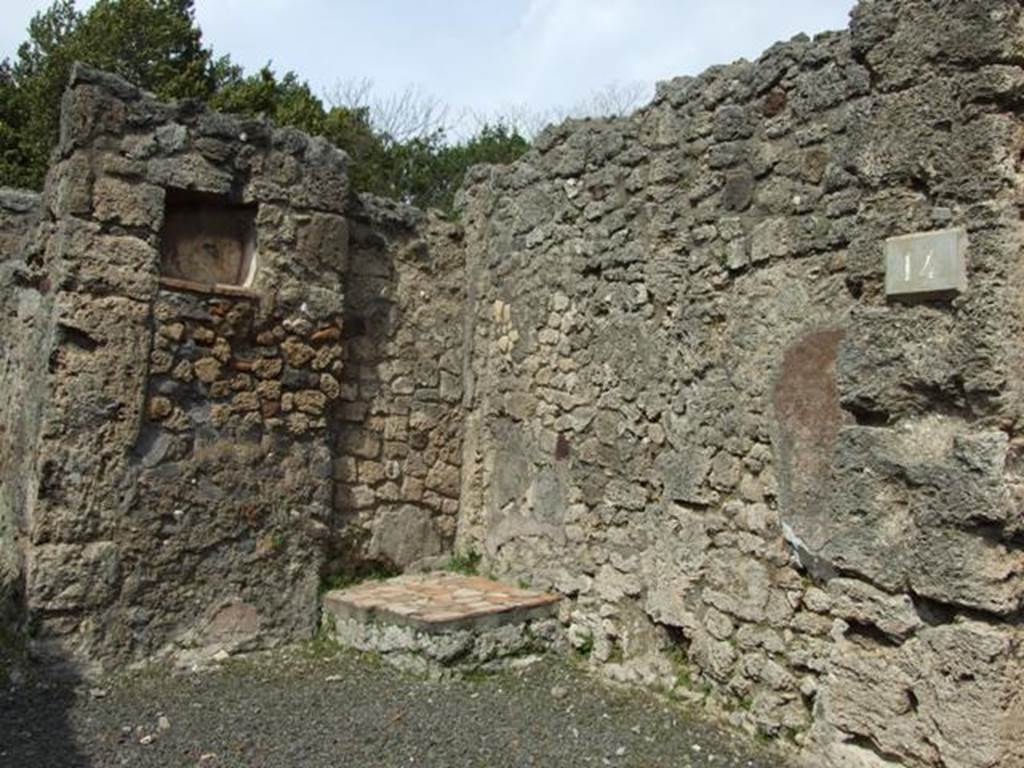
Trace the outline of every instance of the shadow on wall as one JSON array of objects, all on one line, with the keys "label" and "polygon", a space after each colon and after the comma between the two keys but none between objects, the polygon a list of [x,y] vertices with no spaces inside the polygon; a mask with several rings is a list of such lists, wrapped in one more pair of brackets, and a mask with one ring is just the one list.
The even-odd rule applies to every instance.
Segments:
[{"label": "shadow on wall", "polygon": [[396,572],[421,562],[448,555],[452,549],[459,506],[462,424],[461,397],[463,279],[458,227],[392,202],[364,195],[350,213],[350,265],[346,280],[344,336],[345,359],[341,396],[334,406],[337,430],[333,446],[335,457],[335,507],[340,533],[327,563],[327,578]]}]

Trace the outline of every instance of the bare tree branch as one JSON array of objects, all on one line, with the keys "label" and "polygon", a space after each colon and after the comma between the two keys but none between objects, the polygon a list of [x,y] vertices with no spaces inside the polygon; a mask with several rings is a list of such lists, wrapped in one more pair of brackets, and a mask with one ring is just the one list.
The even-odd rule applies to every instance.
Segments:
[{"label": "bare tree branch", "polygon": [[331,107],[368,110],[370,122],[374,129],[395,143],[402,143],[414,139],[425,139],[449,129],[449,107],[441,100],[415,86],[410,86],[399,92],[381,95],[375,93],[373,81],[367,78],[340,80],[325,94],[325,99]]},{"label": "bare tree branch", "polygon": [[368,78],[338,80],[325,94],[325,101],[332,107],[367,110],[371,125],[388,140],[397,143],[432,137],[441,132],[461,139],[477,134],[485,126],[503,126],[532,141],[547,125],[559,123],[568,118],[606,118],[626,116],[653,97],[653,86],[640,81],[610,83],[569,107],[538,109],[524,103],[510,105],[490,114],[467,108],[454,113],[445,102],[412,85],[401,92],[381,95],[374,92],[374,82]]},{"label": "bare tree branch", "polygon": [[503,125],[518,132],[522,136],[532,141],[548,125],[560,123],[566,119],[625,117],[653,98],[654,87],[641,81],[610,83],[569,107],[559,107],[538,110],[524,103],[509,105],[494,113],[487,114],[471,110],[464,111],[455,131],[457,135],[470,135],[477,132],[486,125]]},{"label": "bare tree branch", "polygon": [[567,117],[618,117],[627,116],[652,98],[655,88],[642,81],[613,82],[592,93],[589,97],[579,102],[567,112]]}]

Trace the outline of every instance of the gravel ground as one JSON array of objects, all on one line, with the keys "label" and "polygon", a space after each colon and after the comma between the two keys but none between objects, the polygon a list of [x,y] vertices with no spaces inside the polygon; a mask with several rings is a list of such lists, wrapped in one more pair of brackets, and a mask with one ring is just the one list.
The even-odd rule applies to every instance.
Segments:
[{"label": "gravel ground", "polygon": [[151,671],[86,684],[37,680],[0,692],[0,767],[17,768],[146,766],[175,767],[358,768],[412,766],[494,768],[501,766],[566,766],[780,768],[785,764],[745,739],[720,730],[649,694],[611,689],[568,663],[550,659],[516,672],[438,683],[396,671],[369,657],[346,652],[316,653],[306,649],[274,653],[228,663],[224,668],[188,674]]}]

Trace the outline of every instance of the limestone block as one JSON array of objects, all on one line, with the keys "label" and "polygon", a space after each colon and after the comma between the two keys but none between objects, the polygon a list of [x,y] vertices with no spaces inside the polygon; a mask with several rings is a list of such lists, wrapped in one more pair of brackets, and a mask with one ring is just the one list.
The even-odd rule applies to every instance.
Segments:
[{"label": "limestone block", "polygon": [[750,261],[755,264],[766,261],[770,259],[783,257],[791,254],[794,246],[794,242],[790,220],[783,218],[773,218],[765,221],[755,227],[751,235],[749,247]]},{"label": "limestone block", "polygon": [[656,458],[656,467],[661,476],[666,497],[677,501],[695,503],[706,503],[709,499],[709,491],[703,484],[711,469],[711,462],[708,450],[695,448],[687,452],[663,451]]},{"label": "limestone block", "polygon": [[306,139],[299,159],[302,164],[303,175],[301,181],[296,184],[291,193],[293,204],[302,207],[328,211],[343,212],[347,204],[349,188],[348,163],[348,156],[321,137]]},{"label": "limestone block", "polygon": [[227,171],[218,167],[198,153],[189,153],[170,157],[158,157],[148,161],[146,177],[149,182],[155,185],[166,188],[188,189],[223,196],[230,195],[232,187],[232,175]]},{"label": "limestone block", "polygon": [[106,443],[118,432],[124,440],[134,431],[143,407],[143,385],[148,354],[148,308],[144,304],[118,296],[93,297],[81,294],[62,293],[56,299],[57,320],[60,330],[52,355],[53,393],[48,419],[63,419],[64,430],[94,429],[100,420],[107,425]]},{"label": "limestone block", "polygon": [[373,526],[373,533],[368,552],[371,557],[384,559],[398,567],[403,567],[423,558],[437,555],[441,552],[442,543],[434,526],[430,512],[420,507],[406,505],[395,508],[391,508],[379,515]]},{"label": "limestone block", "polygon": [[[68,155],[75,148],[88,146],[91,142],[104,135],[117,135],[123,131],[126,117],[125,103],[111,92],[97,85],[84,83],[66,91],[61,103],[62,116],[59,145],[63,155]],[[84,68],[78,67],[76,71],[82,72]],[[73,72],[72,83],[76,76]]]},{"label": "limestone block", "polygon": [[93,208],[96,219],[102,222],[118,224],[127,227],[139,227],[159,231],[164,221],[164,189],[148,184],[131,183],[107,176],[99,178],[93,186]]},{"label": "limestone block", "polygon": [[381,441],[380,436],[368,430],[352,429],[344,432],[341,438],[340,448],[344,453],[366,459],[376,458],[381,452]]},{"label": "limestone block", "polygon": [[241,600],[232,600],[226,602],[214,611],[202,632],[202,642],[208,646],[213,646],[222,651],[233,652],[251,647],[258,636],[260,627],[260,617],[256,607]]},{"label": "limestone block", "polygon": [[173,403],[166,397],[158,396],[150,399],[147,408],[147,414],[150,419],[156,421],[162,420],[170,415],[173,410]]},{"label": "limestone block", "polygon": [[957,426],[926,419],[900,430],[848,427],[841,431],[836,453],[829,543],[821,547],[808,543],[809,550],[846,571],[861,574],[894,593],[911,590],[939,601],[1005,614],[1017,611],[1024,593],[1024,554],[1006,543],[992,540],[985,526],[990,521],[1006,518],[1006,499],[1000,474],[1002,464],[990,457],[1005,455],[1005,437],[958,436]]},{"label": "limestone block", "polygon": [[61,218],[68,216],[87,216],[92,209],[92,187],[94,176],[89,157],[85,152],[77,152],[52,169],[50,182],[52,190],[50,198],[51,210],[56,217]]},{"label": "limestone block", "polygon": [[1024,671],[1019,649],[1020,629],[967,621],[920,630],[916,637],[897,648],[844,640],[837,645],[829,661],[828,672],[820,697],[822,705],[814,735],[833,765],[858,764],[844,761],[857,756],[872,767],[871,754],[859,755],[860,743],[876,744],[874,753],[907,763],[953,765],[975,768],[996,765],[1011,765],[1021,754],[1017,720],[1021,712],[1017,687]]},{"label": "limestone block", "polygon": [[256,376],[261,379],[274,379],[282,374],[284,363],[280,358],[269,358],[265,357],[258,360],[253,367],[253,371]]},{"label": "limestone block", "polygon": [[456,498],[459,493],[461,482],[461,469],[457,466],[438,461],[430,469],[425,480],[425,487],[452,498]]},{"label": "limestone block", "polygon": [[287,364],[293,368],[302,368],[312,361],[316,355],[316,351],[297,337],[289,337],[281,343],[281,351]]},{"label": "limestone block", "polygon": [[839,349],[836,374],[843,405],[856,413],[876,414],[882,419],[928,409],[930,398],[944,395],[954,402],[958,394],[956,349],[953,325],[949,316],[923,307],[914,307],[896,313],[879,310],[859,310]]},{"label": "limestone block", "polygon": [[605,502],[613,507],[628,510],[640,510],[645,506],[647,499],[647,490],[643,485],[622,480],[613,480],[606,485]]},{"label": "limestone block", "polygon": [[211,384],[219,378],[222,372],[222,367],[220,362],[213,357],[201,359],[194,364],[193,368],[196,378],[204,384]]},{"label": "limestone block", "polygon": [[767,618],[767,611],[771,594],[772,581],[767,569],[762,563],[733,551],[713,551],[709,557],[707,586],[702,593],[703,601],[724,613],[751,622],[764,622]]},{"label": "limestone block", "polygon": [[346,219],[341,216],[323,213],[314,213],[306,224],[299,229],[297,255],[301,255],[303,260],[308,260],[309,267],[319,270],[327,270],[343,273],[347,269],[348,259],[349,229]]},{"label": "limestone block", "polygon": [[829,606],[832,614],[847,621],[872,625],[889,635],[899,638],[904,638],[922,626],[922,622],[915,610],[911,597],[904,595],[889,595],[864,582],[852,579],[836,578],[828,583]]},{"label": "limestone block", "polygon": [[594,579],[594,593],[602,600],[609,603],[618,603],[624,597],[636,597],[642,592],[642,586],[638,578],[633,574],[624,573],[615,568],[605,565],[598,572]]},{"label": "limestone block", "polygon": [[[994,0],[989,3],[974,3],[964,6],[920,5],[905,13],[887,13],[870,4],[855,9],[851,30],[851,40],[854,52],[866,58],[876,75],[883,79],[887,89],[894,89],[913,81],[927,78],[929,68],[936,61],[975,62],[1004,60],[1018,50],[1019,42],[1013,27],[1019,21],[1021,8],[1010,0]],[[911,53],[913,46],[934,52],[925,62]]]},{"label": "limestone block", "polygon": [[750,113],[742,107],[734,105],[720,107],[714,114],[714,138],[718,141],[728,141],[747,138],[753,134],[753,126]]},{"label": "limestone block", "polygon": [[300,411],[314,415],[322,414],[327,402],[327,398],[325,394],[318,390],[305,390],[294,393],[294,406]]},{"label": "limestone block", "polygon": [[714,680],[725,683],[732,675],[737,659],[736,649],[729,642],[716,640],[709,634],[701,630],[697,632],[691,640],[688,656],[689,660],[694,664],[705,674]]},{"label": "limestone block", "polygon": [[59,224],[62,256],[67,265],[69,280],[79,290],[99,294],[117,294],[141,301],[150,301],[157,291],[158,254],[154,247],[138,238],[113,234],[99,234],[95,225],[84,225],[75,220]]}]

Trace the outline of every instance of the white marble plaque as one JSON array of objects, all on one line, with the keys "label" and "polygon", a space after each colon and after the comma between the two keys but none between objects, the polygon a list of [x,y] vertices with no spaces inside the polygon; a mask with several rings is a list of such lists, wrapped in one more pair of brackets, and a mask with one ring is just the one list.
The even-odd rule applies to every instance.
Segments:
[{"label": "white marble plaque", "polygon": [[885,242],[886,276],[886,295],[899,298],[935,298],[952,297],[965,291],[967,287],[966,257],[968,240],[966,229],[958,228],[890,238]]}]

